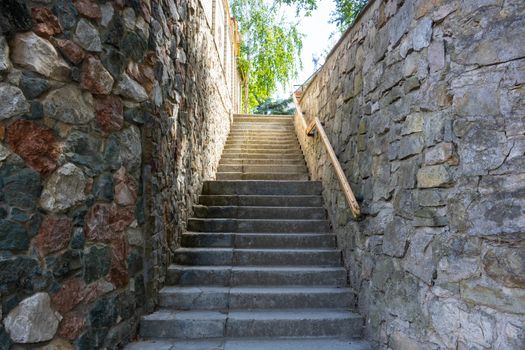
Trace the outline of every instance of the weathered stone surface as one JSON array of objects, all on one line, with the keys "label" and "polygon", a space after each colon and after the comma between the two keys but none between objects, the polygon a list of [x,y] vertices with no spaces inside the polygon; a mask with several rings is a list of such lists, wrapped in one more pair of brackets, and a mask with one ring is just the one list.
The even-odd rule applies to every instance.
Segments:
[{"label": "weathered stone surface", "polygon": [[418,171],[417,176],[418,187],[422,188],[441,187],[447,187],[451,185],[452,179],[449,171],[446,166],[442,165],[434,165],[430,166],[426,166],[422,168]]},{"label": "weathered stone surface", "polygon": [[95,118],[92,95],[88,93],[83,93],[77,85],[69,84],[58,89],[51,91],[46,97],[43,102],[45,114],[48,116],[68,124],[86,124]]},{"label": "weathered stone surface", "polygon": [[123,208],[117,207],[114,203],[110,204],[104,203],[96,203],[90,210],[87,215],[85,228],[86,238],[90,241],[103,242],[107,242],[117,238],[117,233],[123,232],[134,220],[134,209],[129,207]]},{"label": "weathered stone surface", "polygon": [[450,143],[441,143],[431,148],[426,150],[424,154],[424,159],[425,165],[432,165],[441,164],[446,162],[450,165],[457,165],[459,162],[458,158],[455,155],[454,148],[455,150],[454,144]]},{"label": "weathered stone surface", "polygon": [[74,64],[78,64],[83,61],[86,55],[85,51],[82,48],[72,41],[65,39],[55,39],[54,42],[60,51],[70,62]]},{"label": "weathered stone surface", "polygon": [[41,256],[46,256],[50,253],[56,252],[68,247],[73,226],[72,220],[69,218],[64,216],[60,217],[56,216],[47,216],[43,219],[35,244]]},{"label": "weathered stone surface", "polygon": [[52,339],[57,331],[58,325],[62,317],[51,309],[49,295],[46,293],[38,293],[21,301],[17,307],[10,311],[4,320],[4,325],[12,340],[18,343],[33,343],[45,341]]},{"label": "weathered stone surface", "polygon": [[109,132],[114,132],[119,130],[123,127],[124,121],[123,110],[123,106],[122,102],[119,97],[113,95],[104,97],[100,96],[95,98],[95,104],[96,118],[97,122],[104,131]]},{"label": "weathered stone surface", "polygon": [[102,45],[98,30],[88,21],[84,19],[80,19],[77,25],[75,32],[75,41],[83,48],[88,51],[97,52],[102,52]]},{"label": "weathered stone surface", "polygon": [[419,51],[424,48],[429,46],[432,35],[432,20],[429,18],[423,18],[414,29],[412,33],[413,47],[415,51]]},{"label": "weathered stone surface", "polygon": [[82,279],[76,278],[66,280],[58,291],[52,296],[51,300],[53,305],[61,314],[65,314],[70,311],[76,306],[81,303],[85,296],[86,290],[86,285]]},{"label": "weathered stone surface", "polygon": [[65,144],[64,151],[68,159],[72,162],[84,166],[84,170],[90,175],[96,174],[102,171],[104,167],[101,156],[102,144],[101,139],[94,135],[78,131],[74,131],[69,134]]},{"label": "weathered stone surface", "polygon": [[124,287],[128,284],[129,280],[129,276],[127,264],[127,260],[129,249],[126,238],[121,234],[117,239],[112,241],[111,248],[111,267],[109,273],[109,280],[118,288]]},{"label": "weathered stone surface", "polygon": [[481,278],[483,279],[468,280],[460,282],[461,294],[461,298],[466,301],[473,304],[486,306],[503,312],[522,314],[525,313],[525,292],[523,289],[503,287],[494,280],[487,278]]},{"label": "weathered stone surface", "polygon": [[111,20],[112,20],[114,13],[114,9],[112,4],[110,2],[100,5],[101,13],[101,18],[100,22],[103,27],[107,27]]},{"label": "weathered stone surface", "polygon": [[49,78],[61,81],[66,81],[70,75],[70,67],[63,59],[59,57],[55,49],[50,42],[42,38],[31,32],[16,34],[11,43],[12,53],[11,58],[14,63],[24,68],[41,74]]},{"label": "weathered stone surface", "polygon": [[116,86],[114,93],[120,95],[125,98],[130,99],[137,102],[142,102],[148,99],[148,95],[145,89],[141,85],[124,73],[121,77]]},{"label": "weathered stone surface", "polygon": [[444,68],[445,64],[445,49],[443,40],[434,40],[428,48],[428,55],[429,67],[431,72],[435,72],[439,71]]},{"label": "weathered stone surface", "polygon": [[57,165],[57,160],[61,153],[61,147],[52,131],[39,126],[31,121],[19,120],[9,126],[6,133],[7,139],[7,143],[12,150],[24,159],[27,164],[41,173],[46,174],[54,170]]},{"label": "weathered stone surface", "polygon": [[95,245],[90,247],[85,250],[85,262],[84,266],[83,277],[86,283],[89,283],[95,281],[104,276],[107,275],[110,269],[111,261],[111,249],[107,246],[99,245]]},{"label": "weathered stone surface", "polygon": [[23,165],[4,164],[0,169],[0,178],[2,178],[2,186],[3,200],[7,205],[21,209],[33,211],[36,206],[37,199],[40,195],[41,189],[39,173],[30,168],[28,168]]},{"label": "weathered stone surface", "polygon": [[43,191],[40,199],[40,203],[43,208],[52,212],[58,212],[68,209],[86,199],[84,192],[87,182],[82,170],[71,163],[66,163],[66,164],[57,169],[45,182]]},{"label": "weathered stone surface", "polygon": [[5,0],[0,3],[0,27],[1,33],[12,33],[20,31],[25,31],[30,30],[32,26],[32,22],[31,17],[28,10],[26,2],[21,0]]},{"label": "weathered stone surface", "polygon": [[122,167],[114,174],[113,179],[115,186],[114,192],[115,194],[114,198],[116,203],[123,206],[132,206],[136,204],[137,196],[137,187],[135,181],[131,176],[127,174],[126,169]]},{"label": "weathered stone surface", "polygon": [[422,137],[420,133],[415,133],[402,137],[401,139],[398,153],[398,157],[401,159],[417,154],[419,154],[423,150],[424,144]]},{"label": "weathered stone surface", "polygon": [[500,111],[499,103],[497,94],[494,94],[494,90],[497,89],[497,84],[488,83],[481,86],[468,86],[463,89],[459,89],[454,93],[453,100],[453,104],[455,111],[458,115],[467,117],[472,116],[485,117],[498,115]]},{"label": "weathered stone surface", "polygon": [[85,325],[85,318],[80,314],[76,312],[71,312],[64,314],[64,318],[60,324],[60,327],[58,333],[61,337],[71,340],[75,340],[81,333]]},{"label": "weathered stone surface", "polygon": [[112,201],[114,197],[113,182],[113,178],[111,174],[107,173],[102,173],[97,179],[94,184],[93,189],[93,193],[94,197],[98,200],[105,201]]},{"label": "weathered stone surface", "polygon": [[11,68],[11,63],[9,57],[9,47],[6,38],[2,35],[0,35],[0,73],[6,72],[7,70]]},{"label": "weathered stone surface", "polygon": [[31,10],[32,17],[35,23],[34,30],[37,34],[43,37],[48,38],[62,32],[58,18],[52,13],[50,9],[43,7],[33,7]]},{"label": "weathered stone surface", "polygon": [[63,29],[67,30],[71,29],[75,26],[78,14],[76,9],[72,4],[71,0],[56,0],[53,7],[53,11],[57,16]]},{"label": "weathered stone surface", "polygon": [[100,61],[96,57],[90,56],[86,59],[85,59],[82,66],[80,86],[94,94],[101,94],[106,95],[110,93],[112,89],[114,80],[110,73],[106,70]]},{"label": "weathered stone surface", "polygon": [[102,14],[101,9],[97,3],[93,0],[75,0],[73,3],[77,10],[82,16],[93,19],[98,19],[102,17]]},{"label": "weathered stone surface", "polygon": [[403,257],[405,253],[408,246],[408,240],[411,234],[411,226],[406,221],[396,217],[391,223],[389,223],[385,229],[382,248],[384,254],[395,257]]},{"label": "weathered stone surface", "polygon": [[410,245],[407,253],[407,257],[404,261],[404,268],[411,273],[426,283],[429,284],[432,280],[437,263],[434,261],[433,250],[431,244],[433,237],[433,232],[430,230],[425,230],[417,229],[410,241]]},{"label": "weathered stone surface", "polygon": [[48,90],[50,86],[49,82],[45,79],[40,78],[37,76],[32,74],[26,73],[27,74],[22,74],[19,86],[20,88],[28,99],[33,99],[38,97]]},{"label": "weathered stone surface", "polygon": [[0,83],[0,121],[6,119],[23,114],[29,112],[30,106],[20,89],[16,87],[9,84],[4,83]]},{"label": "weathered stone surface", "polygon": [[7,220],[0,219],[0,249],[5,250],[22,251],[27,249],[29,245],[29,234],[26,228],[21,224],[15,221]]},{"label": "weathered stone surface", "polygon": [[131,126],[121,131],[118,135],[118,139],[120,146],[120,157],[124,165],[128,171],[132,173],[136,171],[140,165],[142,157],[142,152],[140,130],[135,126]]}]

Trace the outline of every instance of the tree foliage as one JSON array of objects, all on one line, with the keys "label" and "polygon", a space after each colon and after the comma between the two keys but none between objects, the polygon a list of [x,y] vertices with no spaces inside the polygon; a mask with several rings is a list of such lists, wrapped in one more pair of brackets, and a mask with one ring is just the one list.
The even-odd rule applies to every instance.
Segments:
[{"label": "tree foliage", "polygon": [[331,22],[336,24],[336,25],[341,32],[343,32],[349,27],[353,24],[357,16],[360,12],[365,6],[368,2],[368,0],[335,0],[335,9],[331,16]]},{"label": "tree foliage", "polygon": [[238,22],[242,37],[241,54],[239,61],[239,69],[248,82],[248,105],[251,109],[268,98],[277,91],[279,84],[285,85],[296,77],[301,64],[299,59],[302,47],[302,37],[298,30],[297,23],[293,23],[284,18],[280,9],[280,5],[300,1],[301,8],[308,9],[315,0],[234,0],[230,2],[232,12]]},{"label": "tree foliage", "polygon": [[255,108],[254,113],[259,114],[263,114],[270,115],[268,114],[277,115],[290,115],[295,113],[295,108],[292,101],[291,97],[287,99],[276,99],[270,98],[264,101]]}]

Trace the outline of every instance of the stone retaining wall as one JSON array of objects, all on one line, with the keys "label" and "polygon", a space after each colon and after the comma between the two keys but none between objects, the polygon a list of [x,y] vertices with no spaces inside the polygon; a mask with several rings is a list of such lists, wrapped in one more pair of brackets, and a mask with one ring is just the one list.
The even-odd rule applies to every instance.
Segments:
[{"label": "stone retaining wall", "polygon": [[6,0],[0,4],[0,257],[0,349],[9,349],[14,344],[38,343],[42,346],[53,340],[48,349],[71,349],[116,348],[136,336],[138,315],[153,308],[167,267],[203,181],[213,177],[230,125],[233,111],[232,81],[225,72],[214,41],[213,32],[199,0],[40,0],[36,1]]},{"label": "stone retaining wall", "polygon": [[308,118],[319,116],[355,192],[362,197],[363,221],[353,222],[320,139],[303,136],[300,123],[296,123],[312,178],[323,180],[324,193],[345,259],[351,284],[359,296],[358,308],[366,318],[366,333],[382,349],[525,349],[525,3],[520,0],[388,0],[377,0],[370,5],[354,27],[350,29],[303,94],[301,105]]}]

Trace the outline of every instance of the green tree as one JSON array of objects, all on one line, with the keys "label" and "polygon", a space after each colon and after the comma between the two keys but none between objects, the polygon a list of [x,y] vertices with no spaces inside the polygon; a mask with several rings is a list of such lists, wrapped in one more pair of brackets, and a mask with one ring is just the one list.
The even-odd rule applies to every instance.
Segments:
[{"label": "green tree", "polygon": [[368,2],[368,0],[335,0],[335,5],[336,7],[334,11],[331,15],[331,22],[336,24],[339,30],[343,32],[351,26],[360,12],[365,6]]},{"label": "green tree", "polygon": [[295,113],[295,108],[291,97],[286,99],[276,99],[270,98],[266,100],[257,106],[254,111],[255,114],[276,115],[291,115]]},{"label": "green tree", "polygon": [[238,22],[242,37],[241,54],[238,61],[240,70],[245,79],[245,83],[243,101],[245,112],[252,109],[267,99],[276,92],[280,84],[286,85],[296,76],[301,65],[299,57],[302,49],[302,37],[297,28],[297,23],[290,22],[282,15],[281,4],[289,4],[297,2],[298,10],[302,9],[306,10],[311,9],[316,0],[234,0],[230,2],[232,13]]}]

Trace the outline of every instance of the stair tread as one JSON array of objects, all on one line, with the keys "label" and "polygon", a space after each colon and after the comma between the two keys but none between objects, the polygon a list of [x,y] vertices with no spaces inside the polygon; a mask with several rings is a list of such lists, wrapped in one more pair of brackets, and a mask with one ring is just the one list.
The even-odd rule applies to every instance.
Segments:
[{"label": "stair tread", "polygon": [[204,292],[219,292],[242,293],[253,293],[257,294],[276,293],[290,294],[301,293],[332,293],[353,292],[353,288],[345,287],[321,286],[240,286],[210,286],[204,285],[202,286],[166,286],[161,289],[159,293]]},{"label": "stair tread", "polygon": [[180,269],[191,270],[191,269],[208,271],[209,270],[220,270],[251,271],[279,271],[310,272],[342,271],[345,271],[344,267],[334,266],[301,265],[284,265],[278,266],[270,265],[252,266],[218,265],[185,265],[171,264],[168,269]]},{"label": "stair tread", "polygon": [[273,339],[249,338],[245,339],[231,338],[224,338],[209,340],[182,340],[178,339],[148,340],[134,343],[125,347],[125,350],[205,350],[266,350],[270,349],[275,350],[318,350],[322,349],[339,350],[368,350],[372,349],[371,345],[366,341],[362,340],[349,339],[330,337],[310,337],[306,338],[281,338]]}]

